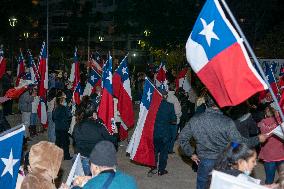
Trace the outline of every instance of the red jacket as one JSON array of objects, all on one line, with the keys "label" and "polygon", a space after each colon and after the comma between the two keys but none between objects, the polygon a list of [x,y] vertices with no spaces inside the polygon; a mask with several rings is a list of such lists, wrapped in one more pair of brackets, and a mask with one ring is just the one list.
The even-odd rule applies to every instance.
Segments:
[{"label": "red jacket", "polygon": [[[259,156],[260,159],[262,159],[267,162],[284,160],[284,141],[276,136],[275,135],[271,135],[264,144],[262,144]],[[271,118],[266,118],[259,122],[258,125],[260,129],[262,134],[268,133],[269,132],[275,128],[277,127],[278,123],[274,117],[269,117]]]}]

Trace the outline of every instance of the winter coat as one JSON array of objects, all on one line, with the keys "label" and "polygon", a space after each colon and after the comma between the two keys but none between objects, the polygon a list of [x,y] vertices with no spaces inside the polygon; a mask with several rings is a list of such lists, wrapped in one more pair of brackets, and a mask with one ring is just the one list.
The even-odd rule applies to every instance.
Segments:
[{"label": "winter coat", "polygon": [[80,121],[79,123],[75,125],[73,133],[73,137],[75,142],[75,153],[79,153],[85,157],[89,157],[90,154],[95,145],[99,142],[103,140],[107,140],[113,143],[116,147],[118,146],[117,139],[114,135],[110,135],[105,127],[102,123],[97,120],[87,119]]},{"label": "winter coat", "polygon": [[56,189],[54,182],[55,177],[56,178],[60,168],[61,163],[63,156],[63,150],[58,147],[54,144],[46,141],[41,141],[31,147],[29,157],[29,161],[31,169],[31,172],[25,177],[21,186],[21,189]]},{"label": "winter coat", "polygon": [[246,138],[250,138],[249,137],[258,135],[259,131],[259,128],[258,128],[256,123],[253,119],[251,114],[249,113],[242,116],[235,121],[237,128],[241,135]]},{"label": "winter coat", "polygon": [[182,115],[181,106],[181,105],[178,99],[175,95],[174,93],[176,92],[173,91],[168,91],[168,95],[167,100],[168,102],[173,104],[174,106],[175,116],[176,114],[177,119],[176,124],[179,124],[180,123],[180,119]]},{"label": "winter coat", "polygon": [[28,93],[30,92],[28,91],[24,92],[19,98],[19,110],[23,112],[31,112],[32,110],[32,103],[34,99],[34,97]]},{"label": "winter coat", "polygon": [[72,115],[68,107],[62,105],[58,105],[55,109],[52,114],[52,118],[55,124],[55,130],[66,131],[68,131],[70,126],[71,122]]}]

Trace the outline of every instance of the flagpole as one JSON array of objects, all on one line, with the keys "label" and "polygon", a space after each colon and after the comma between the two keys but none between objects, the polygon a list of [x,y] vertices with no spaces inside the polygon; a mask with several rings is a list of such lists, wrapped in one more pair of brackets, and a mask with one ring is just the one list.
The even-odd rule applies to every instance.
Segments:
[{"label": "flagpole", "polygon": [[[47,24],[46,25],[47,29],[46,36],[46,54],[47,52],[46,57],[46,62],[47,68],[46,72],[47,70],[47,76],[48,74],[48,68],[49,52],[49,0],[46,0],[47,4],[46,13],[47,18],[46,19]],[[49,78],[44,78],[47,79]]]},{"label": "flagpole", "polygon": [[[260,74],[265,81],[268,86],[268,88],[271,94],[273,99],[276,103],[276,106],[279,112],[280,116],[283,122],[284,120],[284,115],[279,104],[277,99],[273,91],[271,86],[268,81],[264,72],[253,50],[245,36],[237,21],[232,13],[225,0],[220,0],[222,3],[227,12],[235,26],[240,35],[244,42],[256,65],[260,72]],[[284,135],[284,129],[281,124],[281,128]]]}]

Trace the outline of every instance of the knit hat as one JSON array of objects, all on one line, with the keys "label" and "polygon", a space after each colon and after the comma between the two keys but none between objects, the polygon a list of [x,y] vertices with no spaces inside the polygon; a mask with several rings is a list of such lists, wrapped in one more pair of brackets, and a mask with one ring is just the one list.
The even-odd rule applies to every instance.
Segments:
[{"label": "knit hat", "polygon": [[116,150],[113,144],[109,141],[100,141],[100,142],[96,144],[92,151],[90,155],[90,162],[98,166],[102,166],[111,167],[115,166],[117,164],[116,151]]}]

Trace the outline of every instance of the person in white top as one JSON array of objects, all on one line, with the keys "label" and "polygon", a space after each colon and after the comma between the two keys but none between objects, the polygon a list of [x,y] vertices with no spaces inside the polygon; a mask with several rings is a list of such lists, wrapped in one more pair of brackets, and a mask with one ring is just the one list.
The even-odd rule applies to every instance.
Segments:
[{"label": "person in white top", "polygon": [[36,126],[38,122],[38,116],[37,111],[39,102],[40,100],[38,95],[37,97],[37,91],[38,91],[36,87],[34,87],[32,92],[32,96],[34,97],[32,104],[32,109],[30,121],[30,136],[33,137],[37,135]]},{"label": "person in white top", "polygon": [[180,117],[182,116],[181,106],[179,101],[177,97],[175,95],[175,85],[176,84],[172,83],[169,85],[169,89],[167,99],[168,102],[173,104],[174,106],[175,113],[177,118],[176,125],[172,125],[171,130],[171,138],[169,148],[169,153],[174,153],[173,149],[174,147],[174,143],[177,135],[177,131],[178,125],[180,121]]}]

